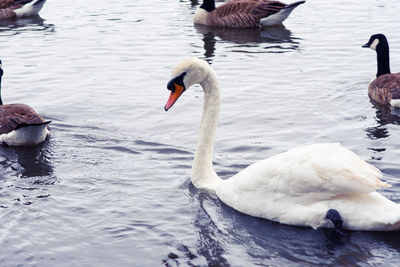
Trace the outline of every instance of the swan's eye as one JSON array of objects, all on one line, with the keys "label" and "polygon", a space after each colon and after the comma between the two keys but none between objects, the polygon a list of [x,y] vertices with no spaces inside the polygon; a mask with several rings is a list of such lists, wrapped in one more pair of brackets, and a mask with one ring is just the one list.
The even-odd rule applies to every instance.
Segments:
[{"label": "swan's eye", "polygon": [[176,91],[175,90],[174,80],[172,80],[168,82],[167,89],[171,91],[172,92]]}]

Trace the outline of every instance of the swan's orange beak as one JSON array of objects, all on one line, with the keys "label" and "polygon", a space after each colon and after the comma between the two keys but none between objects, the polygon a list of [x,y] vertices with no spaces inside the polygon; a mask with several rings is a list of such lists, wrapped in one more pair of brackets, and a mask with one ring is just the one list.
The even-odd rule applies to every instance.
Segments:
[{"label": "swan's orange beak", "polygon": [[171,93],[169,98],[164,108],[166,112],[167,111],[168,111],[178,99],[182,94],[184,90],[184,87],[176,83],[174,83],[175,90],[173,92],[171,89]]}]

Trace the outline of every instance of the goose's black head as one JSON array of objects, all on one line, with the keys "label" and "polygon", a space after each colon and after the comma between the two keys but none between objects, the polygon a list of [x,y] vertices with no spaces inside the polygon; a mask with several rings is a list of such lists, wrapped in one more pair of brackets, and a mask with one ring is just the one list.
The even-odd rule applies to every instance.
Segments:
[{"label": "goose's black head", "polygon": [[392,73],[390,72],[389,51],[389,47],[388,42],[384,34],[375,34],[370,37],[370,38],[368,42],[361,47],[367,48],[371,48],[371,49],[376,51],[377,55],[378,70],[376,76],[378,77],[384,74]]},{"label": "goose's black head", "polygon": [[388,50],[389,48],[388,42],[384,34],[373,34],[370,38],[368,42],[365,44],[361,46],[364,48],[370,48],[378,52],[381,51]]},{"label": "goose's black head", "polygon": [[0,59],[0,105],[4,105],[3,104],[1,96],[1,84],[3,73],[2,65],[2,61]]},{"label": "goose's black head", "polygon": [[202,5],[199,7],[204,9],[208,12],[209,12],[213,11],[216,7],[215,6],[215,1],[213,0],[204,0]]},{"label": "goose's black head", "polygon": [[168,111],[178,99],[186,89],[186,88],[183,81],[186,74],[186,72],[184,72],[169,81],[167,85],[167,89],[171,91],[170,97],[169,98],[164,108],[166,112],[167,111]]}]

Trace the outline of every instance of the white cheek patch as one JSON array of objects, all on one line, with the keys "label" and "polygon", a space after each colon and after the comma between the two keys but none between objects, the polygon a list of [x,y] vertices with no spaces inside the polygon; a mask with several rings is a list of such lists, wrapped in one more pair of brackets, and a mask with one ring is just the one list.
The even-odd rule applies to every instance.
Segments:
[{"label": "white cheek patch", "polygon": [[399,108],[400,108],[400,99],[392,99],[390,103],[392,107]]},{"label": "white cheek patch", "polygon": [[376,48],[379,43],[379,39],[374,39],[374,40],[370,46],[371,49],[376,51]]}]

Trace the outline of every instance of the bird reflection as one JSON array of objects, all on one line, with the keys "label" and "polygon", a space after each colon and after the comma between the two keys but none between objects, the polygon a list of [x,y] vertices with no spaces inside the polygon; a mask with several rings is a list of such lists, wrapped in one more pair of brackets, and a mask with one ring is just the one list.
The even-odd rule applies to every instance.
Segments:
[{"label": "bird reflection", "polygon": [[52,156],[52,151],[50,147],[49,140],[36,146],[28,147],[14,147],[0,146],[0,166],[2,173],[0,188],[1,202],[0,207],[5,208],[12,207],[15,202],[25,205],[31,205],[40,199],[46,198],[51,195],[48,190],[48,186],[54,185],[57,179],[53,173]]},{"label": "bird reflection", "polygon": [[36,177],[49,176],[53,174],[53,168],[51,160],[52,156],[52,152],[48,141],[35,146],[21,147],[12,147],[2,146],[0,152],[3,159],[1,163],[5,168],[10,167],[15,171],[16,171],[18,176],[25,177]]},{"label": "bird reflection", "polygon": [[263,52],[268,53],[283,53],[299,49],[300,38],[293,37],[291,31],[284,26],[269,27],[261,29],[240,29],[218,28],[195,24],[194,26],[197,31],[203,35],[204,47],[205,51],[204,54],[206,60],[210,62],[215,54],[217,40],[221,40],[223,42],[233,43],[235,46],[231,48],[235,51],[239,49],[244,52],[254,47],[259,47],[259,44],[268,44],[264,47]]},{"label": "bird reflection", "polygon": [[348,232],[344,235],[339,235],[332,229],[321,229],[315,230],[308,228],[289,226],[267,220],[246,215],[236,211],[224,204],[211,194],[197,189],[189,182],[184,185],[189,187],[189,197],[194,201],[193,222],[197,239],[193,244],[175,244],[174,253],[170,253],[163,262],[165,266],[172,266],[173,261],[175,266],[182,265],[195,266],[198,261],[206,260],[206,266],[231,266],[230,258],[243,258],[243,262],[235,262],[235,265],[242,266],[244,262],[252,262],[252,265],[258,265],[262,266],[304,262],[306,254],[307,265],[317,265],[324,262],[330,265],[352,266],[355,261],[362,265],[367,263],[374,258],[373,251],[382,247],[382,243],[386,244],[388,249],[399,249],[398,235],[394,233],[386,235],[379,233]]},{"label": "bird reflection", "polygon": [[191,0],[191,6],[193,7],[199,4],[198,1],[199,0]]},{"label": "bird reflection", "polygon": [[370,139],[377,139],[386,138],[390,136],[390,134],[387,128],[388,127],[384,127],[385,125],[390,124],[400,125],[400,111],[387,106],[375,102],[371,100],[371,102],[376,110],[376,114],[375,118],[378,125],[366,129],[367,135]]},{"label": "bird reflection", "polygon": [[[53,31],[54,29],[54,25],[52,24],[45,23],[45,20],[38,15],[35,16],[27,18],[22,18],[12,19],[0,20],[0,35],[2,32],[13,31],[17,32],[25,30],[46,31]],[[31,27],[34,26],[33,28]]]},{"label": "bird reflection", "polygon": [[211,63],[211,58],[215,57],[214,56],[216,42],[215,35],[211,32],[207,32],[209,33],[205,33],[203,38],[204,46],[204,51],[205,49],[204,55],[206,60],[210,63]]},{"label": "bird reflection", "polygon": [[195,216],[193,224],[196,229],[198,233],[198,238],[196,246],[197,248],[197,253],[205,258],[209,266],[230,266],[227,260],[223,255],[225,254],[225,250],[224,245],[218,237],[221,233],[217,226],[214,224],[213,220],[209,214],[204,206],[205,203],[209,202],[213,203],[213,196],[207,192],[199,191],[190,183],[189,188],[190,192],[195,200],[197,200],[198,205],[198,209]]},{"label": "bird reflection", "polygon": [[190,183],[185,183],[185,187],[189,188],[190,197],[196,204],[193,225],[195,229],[197,238],[195,246],[188,246],[184,244],[175,244],[175,253],[169,253],[167,257],[163,261],[164,266],[172,266],[170,263],[174,260],[174,265],[179,266],[181,262],[185,266],[197,266],[196,261],[200,258],[204,259],[207,263],[207,266],[231,266],[223,255],[226,254],[224,246],[225,246],[224,240],[219,239],[221,232],[214,223],[211,215],[206,212],[205,204],[211,203],[215,203],[215,198],[207,192],[201,191],[196,188]]}]

